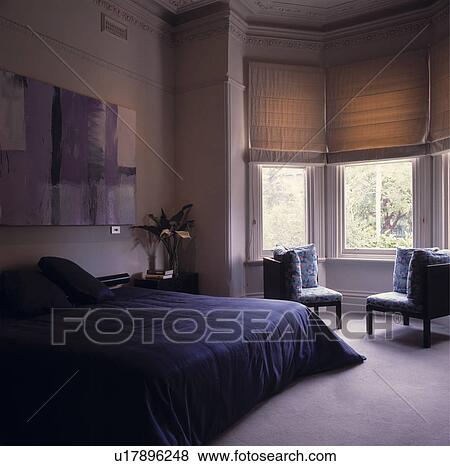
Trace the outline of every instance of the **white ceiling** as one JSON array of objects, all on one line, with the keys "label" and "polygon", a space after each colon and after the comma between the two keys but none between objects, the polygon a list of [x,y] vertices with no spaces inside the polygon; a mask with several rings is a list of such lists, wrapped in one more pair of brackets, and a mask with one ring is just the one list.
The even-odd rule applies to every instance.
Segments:
[{"label": "white ceiling", "polygon": [[[396,13],[429,5],[434,0],[240,0],[247,7],[256,20],[268,22],[294,22],[299,26],[314,29],[325,28],[333,24],[342,23],[351,23],[363,18],[365,20],[376,19]],[[224,3],[226,0],[155,0],[160,4],[173,13],[177,14],[186,12],[213,3]]]}]

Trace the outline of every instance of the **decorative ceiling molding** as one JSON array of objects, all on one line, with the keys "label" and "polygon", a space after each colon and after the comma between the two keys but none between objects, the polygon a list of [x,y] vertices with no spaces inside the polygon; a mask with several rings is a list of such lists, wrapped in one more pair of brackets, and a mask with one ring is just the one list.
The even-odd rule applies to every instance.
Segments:
[{"label": "decorative ceiling molding", "polygon": [[210,38],[221,35],[227,35],[229,32],[230,26],[230,19],[228,14],[221,14],[217,15],[212,15],[208,17],[199,19],[189,23],[187,23],[175,29],[173,36],[173,41],[176,46],[179,46],[187,42],[212,39]]},{"label": "decorative ceiling molding", "polygon": [[218,35],[223,35],[228,33],[247,46],[257,48],[278,48],[301,49],[317,50],[328,49],[338,49],[346,47],[352,47],[407,36],[409,37],[415,34],[425,27],[430,22],[430,18],[427,18],[404,24],[377,29],[367,33],[353,34],[341,38],[331,39],[327,39],[322,36],[322,39],[304,39],[296,37],[280,37],[279,33],[279,29],[276,28],[271,32],[270,28],[265,28],[263,33],[253,33],[251,28],[242,28],[242,22],[237,22],[232,17],[216,20],[212,23],[206,23],[190,28],[176,34],[175,45],[180,45],[187,42],[198,40],[206,40]]},{"label": "decorative ceiling molding", "polygon": [[410,4],[417,4],[417,0],[290,0],[289,2],[276,0],[247,0],[248,6],[256,15],[277,16],[303,19],[311,23],[317,23],[316,25],[323,25],[345,19],[353,18],[365,14],[387,10],[397,7],[406,6]]},{"label": "decorative ceiling molding", "polygon": [[[256,26],[243,20],[239,15],[232,11],[224,11],[195,19],[173,28],[161,20],[159,25],[155,17],[139,4],[144,0],[140,0],[138,5],[135,0],[91,0],[95,5],[131,25],[157,36],[173,47],[190,41],[207,40],[216,36],[229,34],[249,47],[262,48],[282,48],[315,50],[340,48],[361,45],[403,36],[409,36],[417,32],[431,20],[436,21],[440,18],[448,18],[448,8],[437,10],[433,7],[420,12],[412,12],[387,19],[359,25],[334,32],[327,33],[296,30],[280,27]],[[201,3],[203,0],[174,0],[181,7]],[[211,0],[204,1],[212,4]],[[173,0],[161,0],[164,2]]]},{"label": "decorative ceiling molding", "polygon": [[373,43],[379,41],[405,36],[411,36],[417,33],[430,23],[430,19],[427,18],[414,22],[377,30],[362,34],[349,36],[344,38],[331,40],[327,40],[325,43],[325,49],[339,49],[339,48],[356,46],[368,43]]},{"label": "decorative ceiling molding", "polygon": [[223,16],[213,21],[201,24],[197,22],[196,26],[176,32],[174,42],[177,47],[187,42],[202,40],[207,40],[217,36],[230,35],[244,44],[250,47],[261,48],[281,48],[302,49],[319,50],[323,48],[323,42],[303,39],[278,37],[275,35],[260,35],[249,33],[246,29],[245,23],[232,16]]},{"label": "decorative ceiling molding", "polygon": [[269,47],[280,48],[305,49],[315,50],[330,49],[358,46],[379,41],[406,36],[412,36],[421,30],[430,22],[430,18],[423,18],[423,19],[399,25],[391,26],[373,30],[367,33],[352,34],[339,38],[330,38],[328,39],[321,34],[317,34],[315,39],[310,38],[290,37],[280,37],[280,29],[274,28],[271,34],[270,28],[265,28],[263,32],[253,32],[253,28],[249,27],[246,32],[232,20],[230,22],[230,32],[236,38],[240,40],[250,47],[271,48]]},{"label": "decorative ceiling molding", "polygon": [[440,22],[445,20],[445,21],[449,22],[450,6],[447,6],[447,7],[438,12],[432,17],[432,21],[436,23]]},{"label": "decorative ceiling molding", "polygon": [[183,13],[191,10],[205,6],[212,3],[216,3],[216,0],[154,0],[159,4],[164,7],[171,12],[177,14]]},{"label": "decorative ceiling molding", "polygon": [[324,48],[324,43],[319,41],[283,38],[257,36],[248,34],[245,40],[246,45],[257,48],[280,48],[299,49],[320,50]]}]

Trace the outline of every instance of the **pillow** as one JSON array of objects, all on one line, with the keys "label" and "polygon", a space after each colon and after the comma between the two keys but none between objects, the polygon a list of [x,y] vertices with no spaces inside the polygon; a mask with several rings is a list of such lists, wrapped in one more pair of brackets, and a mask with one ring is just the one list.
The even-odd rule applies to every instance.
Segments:
[{"label": "pillow", "polygon": [[410,264],[407,281],[407,297],[415,302],[419,304],[424,304],[425,297],[424,294],[426,283],[426,269],[427,265],[450,263],[450,255],[439,251],[438,252],[425,250],[417,250],[413,252]]},{"label": "pillow", "polygon": [[281,245],[276,245],[276,246],[273,252],[273,258],[276,260],[281,262],[282,260],[283,255],[288,251],[288,249]]},{"label": "pillow", "polygon": [[298,301],[300,297],[302,290],[302,276],[301,269],[300,260],[296,252],[291,250],[282,255],[282,259],[284,274],[284,281],[285,299]]},{"label": "pillow", "polygon": [[[418,248],[406,248],[398,247],[396,250],[396,256],[394,268],[393,279],[393,291],[401,293],[407,293],[407,281],[409,266],[412,256],[414,252]],[[423,250],[432,251],[437,251],[437,248],[427,248]]]},{"label": "pillow", "polygon": [[317,258],[316,249],[314,244],[310,244],[302,247],[295,248],[295,251],[299,257],[301,266],[302,282],[303,288],[310,288],[318,286],[318,265]]},{"label": "pillow", "polygon": [[114,297],[113,293],[110,289],[97,279],[86,271],[73,262],[67,259],[56,257],[42,257],[38,264],[43,273],[66,292],[71,302],[78,304],[95,304]]},{"label": "pillow", "polygon": [[22,318],[31,317],[49,312],[53,308],[71,308],[72,306],[63,290],[45,277],[42,273],[33,271],[4,271],[1,276],[1,284],[3,299],[6,306],[6,312],[16,317]]}]

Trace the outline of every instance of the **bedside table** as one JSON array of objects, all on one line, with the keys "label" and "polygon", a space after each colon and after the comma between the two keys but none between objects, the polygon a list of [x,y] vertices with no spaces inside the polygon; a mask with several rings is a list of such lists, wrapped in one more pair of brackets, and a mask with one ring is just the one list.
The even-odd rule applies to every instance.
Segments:
[{"label": "bedside table", "polygon": [[194,294],[199,294],[199,284],[198,273],[180,273],[177,278],[161,279],[154,279],[136,278],[134,281],[134,286],[150,289],[154,289],[167,291],[180,292]]}]

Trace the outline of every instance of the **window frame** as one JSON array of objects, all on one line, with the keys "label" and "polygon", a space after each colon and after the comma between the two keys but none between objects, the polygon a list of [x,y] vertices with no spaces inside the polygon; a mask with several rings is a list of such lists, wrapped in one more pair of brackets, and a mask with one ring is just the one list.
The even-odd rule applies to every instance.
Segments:
[{"label": "window frame", "polygon": [[338,222],[337,228],[335,231],[335,242],[337,239],[337,257],[345,259],[362,259],[385,260],[394,260],[397,248],[346,248],[346,216],[345,193],[345,168],[349,166],[383,164],[399,162],[410,162],[412,171],[412,199],[413,221],[413,247],[417,247],[418,243],[417,228],[416,229],[418,215],[417,202],[417,191],[416,182],[417,164],[419,159],[411,158],[400,158],[396,159],[365,161],[352,162],[341,164],[335,166],[337,178],[337,187],[336,191],[338,206],[338,212],[337,216]]},{"label": "window frame", "polygon": [[445,153],[433,155],[433,177],[434,181],[433,190],[433,244],[446,249],[450,249],[450,152],[443,152]]},{"label": "window frame", "polygon": [[292,163],[287,164],[278,162],[249,162],[249,223],[248,230],[249,234],[248,243],[248,261],[253,262],[260,261],[265,257],[273,255],[273,250],[263,250],[263,203],[262,196],[263,192],[262,185],[262,167],[292,167],[305,169],[305,240],[308,244],[311,240],[311,220],[310,216],[311,210],[311,190],[313,185],[312,178],[314,175],[311,166],[316,165],[324,166],[322,164]]}]

